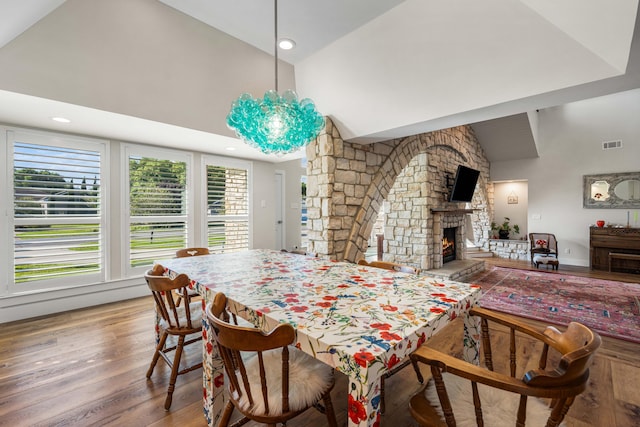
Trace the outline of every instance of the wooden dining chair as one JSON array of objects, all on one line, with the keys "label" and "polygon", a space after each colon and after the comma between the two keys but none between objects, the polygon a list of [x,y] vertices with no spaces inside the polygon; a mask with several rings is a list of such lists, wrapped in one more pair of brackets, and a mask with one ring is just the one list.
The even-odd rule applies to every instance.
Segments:
[{"label": "wooden dining chair", "polygon": [[[191,247],[182,249],[176,251],[176,258],[181,258],[195,256],[209,255],[210,253],[209,248]],[[189,290],[189,294],[192,299],[199,296],[198,292],[195,289],[191,288]],[[177,294],[178,297],[177,302],[178,307],[181,302],[181,298],[180,294]]]},{"label": "wooden dining chair", "polygon": [[[199,362],[181,369],[181,360],[185,346],[202,341],[202,307],[201,302],[190,302],[189,290],[190,278],[183,273],[172,279],[164,274],[165,268],[157,263],[152,269],[146,272],[144,277],[153,296],[157,312],[160,317],[159,327],[161,334],[160,339],[156,347],[150,366],[146,374],[147,378],[151,378],[155,367],[160,357],[167,363],[171,370],[170,380],[164,406],[166,410],[170,409],[177,376],[202,367],[202,361],[201,352],[197,352]],[[185,303],[181,308],[176,302],[176,293],[180,294]],[[177,344],[168,344],[167,339],[171,336],[177,338]]]},{"label": "wooden dining chair", "polygon": [[386,261],[366,261],[364,258],[358,261],[359,265],[367,266],[389,270],[412,274],[420,274],[421,269],[414,267],[410,266]]},{"label": "wooden dining chair", "polygon": [[[511,316],[480,308],[473,308],[469,314],[480,317],[482,332],[482,345],[485,367],[478,366],[431,348],[428,342],[411,355],[412,360],[430,365],[433,378],[424,389],[410,399],[410,410],[413,418],[423,426],[485,425],[490,426],[525,426],[525,421],[532,421],[531,425],[559,426],[577,396],[585,390],[589,376],[589,367],[596,351],[602,342],[599,335],[580,323],[571,322],[563,333],[551,326],[544,329],[531,327]],[[490,334],[489,325],[497,324],[499,329],[508,328],[509,344],[493,343],[499,335],[494,332]],[[537,363],[529,345],[518,348],[516,340],[525,340],[538,342],[536,348],[540,350]]]},{"label": "wooden dining chair", "polygon": [[[413,364],[419,382],[422,384],[424,380],[419,368],[417,364],[412,362],[409,358],[405,358],[402,362],[397,365],[392,369],[388,371],[381,377],[380,394],[381,397],[380,402],[380,411],[383,415],[385,411],[385,380],[392,376],[407,366],[411,363]],[[381,261],[372,261],[368,262],[364,259],[358,260],[358,265],[366,266],[388,270],[412,274],[420,274],[420,269],[411,266],[399,264],[391,262]]]},{"label": "wooden dining chair", "polygon": [[[268,333],[255,328],[237,326],[229,322],[230,317],[227,308],[227,297],[222,293],[218,293],[211,304],[207,307],[207,317],[213,330],[212,334],[223,362],[226,375],[225,379],[229,400],[220,419],[218,426],[228,426],[233,413],[236,408],[244,417],[233,425],[242,425],[250,420],[273,426],[298,416],[313,406],[325,413],[328,425],[333,427],[337,426],[330,393],[334,385],[333,369],[294,347],[295,339],[295,329],[289,324],[281,324]],[[324,402],[324,407],[320,406],[320,401]]]},{"label": "wooden dining chair", "polygon": [[316,252],[309,252],[302,250],[297,250],[299,249],[293,250],[281,249],[281,252],[290,253],[299,255],[303,255],[311,257],[318,257],[318,253]]},{"label": "wooden dining chair", "polygon": [[190,248],[186,248],[182,249],[176,251],[176,257],[179,258],[193,256],[209,255],[210,253],[209,248],[191,247]]}]

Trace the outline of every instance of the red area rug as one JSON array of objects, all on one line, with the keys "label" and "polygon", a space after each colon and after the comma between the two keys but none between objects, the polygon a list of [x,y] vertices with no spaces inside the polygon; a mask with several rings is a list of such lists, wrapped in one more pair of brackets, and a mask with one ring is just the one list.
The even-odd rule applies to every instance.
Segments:
[{"label": "red area rug", "polygon": [[575,319],[604,335],[633,342],[640,343],[640,284],[594,279],[549,272],[543,272],[496,267],[473,276],[468,282],[480,285],[483,290],[481,305],[494,310],[564,326]]}]

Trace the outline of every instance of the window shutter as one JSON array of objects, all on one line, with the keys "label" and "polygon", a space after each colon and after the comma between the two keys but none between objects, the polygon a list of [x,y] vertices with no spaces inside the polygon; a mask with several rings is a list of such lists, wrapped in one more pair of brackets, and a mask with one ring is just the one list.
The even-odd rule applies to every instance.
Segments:
[{"label": "window shutter", "polygon": [[154,260],[173,257],[178,249],[186,247],[187,221],[186,162],[167,160],[131,155],[129,159],[130,256],[130,266],[135,267],[152,264]]},{"label": "window shutter", "polygon": [[14,140],[13,145],[14,207],[14,280],[16,284],[57,279],[100,272],[102,268],[101,215],[101,152],[76,148],[72,144],[42,145]]},{"label": "window shutter", "polygon": [[210,251],[214,253],[234,252],[249,249],[249,203],[248,180],[248,170],[243,168],[235,168],[211,165],[207,165],[207,175],[208,243]]}]

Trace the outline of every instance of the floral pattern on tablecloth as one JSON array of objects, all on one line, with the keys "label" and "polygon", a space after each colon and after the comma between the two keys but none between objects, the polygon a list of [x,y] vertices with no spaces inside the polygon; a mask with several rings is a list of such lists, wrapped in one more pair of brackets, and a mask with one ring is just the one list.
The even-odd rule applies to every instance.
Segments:
[{"label": "floral pattern on tablecloth", "polygon": [[[464,314],[480,297],[480,289],[473,285],[391,271],[270,250],[253,250],[244,252],[157,261],[173,274],[185,273],[194,280],[195,286],[203,297],[203,305],[212,300],[216,292],[225,292],[232,310],[264,330],[272,330],[278,323],[287,322],[294,326],[297,333],[297,347],[349,376],[349,425],[379,425],[380,375],[400,362],[429,338],[456,317]],[[205,416],[209,425],[215,425],[224,407],[223,380],[223,367],[214,347],[207,320],[203,324],[204,348],[204,388]],[[465,319],[465,359],[478,360],[479,331],[477,323]]]}]

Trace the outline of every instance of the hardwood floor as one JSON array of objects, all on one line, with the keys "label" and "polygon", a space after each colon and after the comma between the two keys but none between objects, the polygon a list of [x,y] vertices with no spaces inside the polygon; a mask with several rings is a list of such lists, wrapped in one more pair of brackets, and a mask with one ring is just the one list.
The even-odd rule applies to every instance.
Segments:
[{"label": "hardwood floor", "polygon": [[[163,408],[169,372],[165,364],[160,362],[151,380],[146,379],[145,374],[153,352],[153,302],[150,296],[137,299],[0,325],[0,426],[205,426],[201,405],[202,387],[200,370],[178,377],[171,411],[165,412]],[[568,427],[603,426],[631,427],[640,425],[640,394],[637,390],[640,383],[640,345],[604,337],[603,344],[596,357],[591,372],[590,386],[577,400],[566,418]],[[398,426],[415,426],[407,408],[408,399],[421,388],[409,367],[386,381],[386,397],[387,411],[383,418],[383,425]],[[462,330],[460,322],[453,322],[446,331],[429,342],[443,351],[459,352]],[[340,425],[346,425],[346,377],[338,373],[333,398]],[[325,417],[311,409],[288,426],[324,426]],[[488,264],[527,267],[528,263],[493,259]],[[597,276],[585,269],[561,267],[560,272]],[[189,357],[200,357],[200,349],[197,344],[188,351]],[[625,279],[607,273],[604,278]],[[525,351],[530,351],[524,342],[520,347]],[[423,368],[425,378],[431,375]]]},{"label": "hardwood floor", "polygon": [[[587,267],[574,266],[570,265],[564,265],[560,262],[557,272],[560,273],[594,278],[599,279],[610,280],[634,283],[640,283],[640,275],[627,273],[612,272],[597,270],[591,270]],[[527,261],[505,259],[494,257],[492,258],[482,258],[486,263],[487,270],[492,265],[499,266],[522,269],[536,270],[535,266]],[[537,270],[542,271],[555,272],[549,267],[541,266]]]}]

